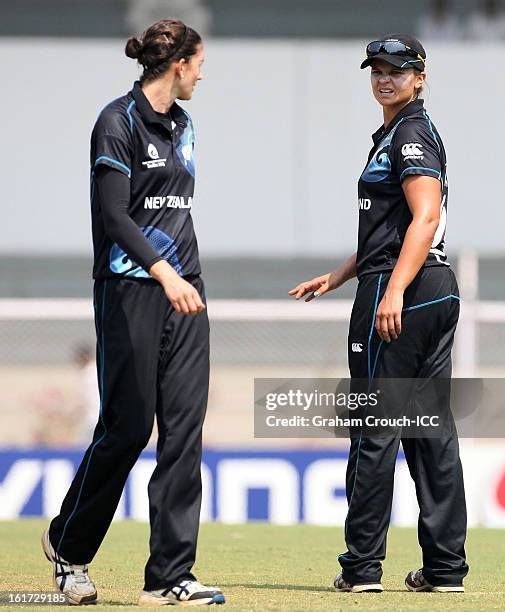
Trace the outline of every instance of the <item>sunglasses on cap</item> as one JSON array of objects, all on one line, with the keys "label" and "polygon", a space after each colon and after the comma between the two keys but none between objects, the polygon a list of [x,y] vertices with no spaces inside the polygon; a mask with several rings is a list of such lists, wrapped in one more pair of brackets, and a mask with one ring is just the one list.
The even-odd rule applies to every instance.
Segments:
[{"label": "sunglasses on cap", "polygon": [[367,57],[370,58],[379,54],[398,55],[404,55],[415,58],[420,61],[425,65],[426,63],[424,58],[416,51],[399,40],[385,40],[381,41],[374,41],[368,44],[366,50]]}]

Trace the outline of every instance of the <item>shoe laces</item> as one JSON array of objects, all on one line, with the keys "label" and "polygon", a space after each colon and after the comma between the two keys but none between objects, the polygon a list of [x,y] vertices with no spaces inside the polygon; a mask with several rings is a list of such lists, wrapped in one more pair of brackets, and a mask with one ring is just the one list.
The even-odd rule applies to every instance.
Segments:
[{"label": "shoe laces", "polygon": [[[216,587],[210,587],[202,584],[196,580],[183,580],[169,590],[178,600],[182,600],[186,597],[190,597],[194,593],[211,591],[220,592],[220,590]],[[169,591],[168,590],[161,593],[164,597]]]},{"label": "shoe laces", "polygon": [[177,586],[180,588],[193,591],[203,591],[212,590],[213,588],[203,584],[196,580],[185,580],[180,583]]},{"label": "shoe laces", "polygon": [[87,565],[69,565],[69,569],[73,577],[75,582],[79,584],[88,584],[91,582],[88,574],[88,570]]},{"label": "shoe laces", "polygon": [[203,590],[207,588],[206,586],[197,581],[190,581],[189,584],[194,588]]}]

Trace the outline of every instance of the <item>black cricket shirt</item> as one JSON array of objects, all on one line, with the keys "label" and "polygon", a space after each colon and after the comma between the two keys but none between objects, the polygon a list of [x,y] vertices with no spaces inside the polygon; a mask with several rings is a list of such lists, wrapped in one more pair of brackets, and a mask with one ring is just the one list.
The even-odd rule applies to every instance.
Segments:
[{"label": "black cricket shirt", "polygon": [[407,229],[413,219],[402,188],[402,181],[409,175],[423,175],[435,177],[441,181],[440,222],[424,266],[449,265],[445,252],[445,233],[447,217],[448,188],[445,151],[441,138],[425,110],[423,100],[415,100],[406,105],[394,118],[386,129],[382,127],[372,135],[374,146],[370,152],[366,166],[359,180],[358,187],[359,222],[357,258],[357,277],[370,273],[391,271],[397,262]]},{"label": "black cricket shirt", "polygon": [[93,278],[128,277],[151,278],[147,271],[129,257],[105,232],[97,191],[94,187],[96,169],[101,164],[114,168],[129,177],[131,195],[128,213],[157,251],[182,276],[198,275],[200,271],[198,248],[191,215],[194,191],[195,173],[193,124],[188,113],[174,102],[167,115],[156,114],[137,81],[132,90],[125,95],[113,101],[102,110],[95,124],[91,138],[91,206],[94,255]]}]

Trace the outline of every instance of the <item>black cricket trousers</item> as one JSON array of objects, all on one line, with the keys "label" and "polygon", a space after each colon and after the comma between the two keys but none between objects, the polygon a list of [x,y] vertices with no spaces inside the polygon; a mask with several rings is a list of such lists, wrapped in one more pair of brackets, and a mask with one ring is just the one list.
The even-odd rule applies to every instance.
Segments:
[{"label": "black cricket trousers", "polygon": [[[404,437],[401,428],[395,428],[386,435],[352,435],[346,480],[348,511],[345,528],[347,551],[339,556],[344,579],[352,584],[378,583],[382,576],[381,561],[385,558],[387,533],[391,513],[395,464],[401,440],[410,473],[414,481],[419,506],[418,537],[423,555],[423,574],[430,583],[437,586],[460,584],[469,570],[465,560],[466,510],[464,487],[457,434],[447,396],[440,399],[448,405],[438,407],[450,415],[450,425],[435,437]],[[451,269],[445,266],[422,268],[405,292],[401,335],[390,343],[382,342],[375,329],[375,314],[388,284],[390,273],[364,275],[359,282],[350,323],[348,346],[351,379],[367,380],[396,378],[417,379],[451,378],[451,352],[459,311],[459,293],[456,279]]]},{"label": "black cricket trousers", "polygon": [[[99,419],[92,442],[86,452],[57,517],[51,522],[49,535],[51,543],[61,556],[71,563],[86,564],[92,561],[111,523],[129,473],[151,436],[155,415],[158,427],[157,464],[148,486],[151,531],[150,556],[145,569],[145,590],[169,587],[184,578],[192,578],[191,569],[195,561],[201,502],[201,432],[207,404],[209,372],[209,326],[206,310],[195,316],[178,314],[173,308],[160,285],[150,280],[122,279],[95,280],[94,298],[97,341],[97,365],[101,402]],[[199,277],[187,278],[205,301],[203,281]]]}]

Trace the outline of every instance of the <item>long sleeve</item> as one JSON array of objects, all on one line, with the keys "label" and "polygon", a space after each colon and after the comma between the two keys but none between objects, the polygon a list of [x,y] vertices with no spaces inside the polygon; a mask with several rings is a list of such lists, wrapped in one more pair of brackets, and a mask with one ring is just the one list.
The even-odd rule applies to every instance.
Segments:
[{"label": "long sleeve", "polygon": [[95,186],[97,190],[101,210],[105,233],[124,250],[129,257],[146,271],[155,263],[163,259],[155,248],[142,232],[139,227],[128,214],[130,199],[130,179],[123,173],[108,166],[102,165],[96,169],[95,178]]}]

